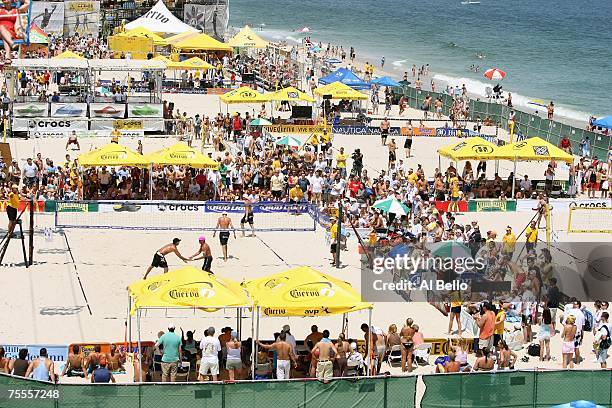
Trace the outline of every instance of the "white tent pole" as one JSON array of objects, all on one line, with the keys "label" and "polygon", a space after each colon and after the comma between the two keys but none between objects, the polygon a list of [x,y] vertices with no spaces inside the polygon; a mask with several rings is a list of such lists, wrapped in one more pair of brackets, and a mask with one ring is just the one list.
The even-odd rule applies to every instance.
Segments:
[{"label": "white tent pole", "polygon": [[141,321],[140,323],[141,315],[141,310],[137,308],[137,322],[138,344],[138,351],[139,373],[139,382],[143,383],[142,378],[142,354],[141,333]]},{"label": "white tent pole", "polygon": [[255,306],[252,307],[251,320],[251,331],[252,353],[251,358],[252,364],[251,368],[252,374],[252,378],[254,381],[255,377],[255,370],[257,362],[256,363],[255,344]]},{"label": "white tent pole", "polygon": [[153,180],[152,175],[153,167],[153,163],[151,163],[149,167],[149,199],[152,200],[153,188]]},{"label": "white tent pole", "polygon": [[370,376],[370,367],[372,364],[372,362],[370,346],[372,342],[372,308],[368,309],[368,333],[366,347],[366,351],[367,371],[366,376]]},{"label": "white tent pole", "polygon": [[130,353],[131,351],[131,328],[132,330],[131,323],[131,297],[128,292],[128,314],[127,318],[128,318],[127,322],[128,336],[128,347],[127,352]]},{"label": "white tent pole", "polygon": [[[254,343],[254,348],[253,346],[254,353],[254,357],[253,361],[254,365],[254,375],[255,373],[255,368],[257,363],[258,347],[257,343],[259,340],[260,312],[260,308],[261,307],[257,306],[257,314],[256,335],[256,340]],[[255,375],[252,377],[255,378]]]},{"label": "white tent pole", "polygon": [[513,169],[512,187],[512,199],[514,199],[515,195],[515,189],[516,171],[516,166],[517,162],[515,157]]}]

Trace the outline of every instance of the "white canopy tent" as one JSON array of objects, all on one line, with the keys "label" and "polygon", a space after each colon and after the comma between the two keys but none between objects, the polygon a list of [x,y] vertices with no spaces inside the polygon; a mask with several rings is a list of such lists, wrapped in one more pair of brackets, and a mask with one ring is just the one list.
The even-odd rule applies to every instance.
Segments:
[{"label": "white canopy tent", "polygon": [[178,34],[191,31],[196,32],[197,30],[182,21],[173,15],[166,7],[162,0],[159,0],[149,11],[139,18],[129,23],[125,27],[128,31],[140,27],[142,27],[156,33],[173,34]]}]

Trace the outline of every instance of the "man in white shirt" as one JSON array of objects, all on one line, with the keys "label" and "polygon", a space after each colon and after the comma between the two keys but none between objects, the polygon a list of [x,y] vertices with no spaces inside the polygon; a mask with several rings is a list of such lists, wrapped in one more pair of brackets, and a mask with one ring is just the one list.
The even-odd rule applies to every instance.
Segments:
[{"label": "man in white shirt", "polygon": [[205,334],[200,343],[200,347],[202,350],[202,356],[198,380],[203,382],[209,371],[213,378],[213,381],[217,381],[219,372],[219,361],[218,354],[221,350],[221,346],[219,340],[214,335],[216,330],[212,327],[210,327],[206,330]]},{"label": "man in white shirt", "polygon": [[37,165],[33,163],[32,159],[28,158],[26,163],[23,167],[23,173],[24,181],[27,186],[31,186],[37,183],[37,178],[39,170]]},{"label": "man in white shirt", "polygon": [[282,196],[285,182],[284,175],[277,169],[275,173],[271,178],[270,182],[271,184],[271,192],[274,199],[280,200]]},{"label": "man in white shirt", "polygon": [[581,360],[580,352],[579,347],[582,343],[583,337],[583,327],[586,319],[584,314],[581,309],[581,301],[573,301],[573,307],[567,311],[564,316],[564,324],[566,323],[567,317],[571,315],[575,317],[576,332],[575,341],[575,364],[579,364]]},{"label": "man in white shirt", "polygon": [[314,176],[311,177],[310,181],[310,185],[312,193],[312,201],[318,205],[322,200],[323,185],[324,181],[321,170],[317,170]]}]

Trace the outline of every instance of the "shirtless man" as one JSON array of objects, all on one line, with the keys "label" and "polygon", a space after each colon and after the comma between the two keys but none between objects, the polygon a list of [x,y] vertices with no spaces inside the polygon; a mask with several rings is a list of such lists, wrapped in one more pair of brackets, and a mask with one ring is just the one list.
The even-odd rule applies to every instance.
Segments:
[{"label": "shirtless man", "polygon": [[412,357],[414,345],[413,338],[415,331],[413,327],[413,321],[410,317],[406,321],[406,325],[401,329],[400,334],[400,339],[403,345],[402,350],[401,366],[403,372],[412,372]]},{"label": "shirtless man", "polygon": [[98,367],[99,361],[102,356],[101,351],[101,345],[96,345],[93,352],[89,353],[85,360],[86,364],[85,365],[86,370],[85,373],[85,379],[88,379],[88,375],[92,373]]},{"label": "shirtless man", "polygon": [[189,262],[189,259],[184,257],[178,250],[177,247],[181,240],[178,238],[174,238],[171,244],[168,244],[159,249],[154,255],[152,263],[148,268],[143,278],[146,279],[151,270],[155,267],[160,267],[164,269],[164,273],[168,273],[168,265],[165,256],[171,253],[175,253],[179,258],[185,262]]},{"label": "shirtless man", "polygon": [[80,353],[80,349],[78,345],[72,345],[72,354],[69,354],[67,363],[64,367],[64,369],[61,375],[64,376],[72,377],[74,376],[84,378],[85,374],[84,371],[84,356]]},{"label": "shirtless man", "polygon": [[233,230],[234,238],[236,238],[235,230],[231,220],[227,215],[228,214],[224,212],[218,220],[213,236],[214,238],[218,230],[220,230],[219,236],[220,242],[223,252],[224,261],[227,261],[228,256],[228,252],[227,245],[230,234],[229,229]]},{"label": "shirtless man", "polygon": [[389,132],[390,126],[390,122],[386,116],[383,121],[380,125],[381,135],[381,142],[383,146],[387,144],[386,142]]},{"label": "shirtless man", "polygon": [[313,349],[313,354],[318,357],[318,360],[316,370],[316,378],[326,383],[333,377],[333,358],[338,355],[338,348],[333,344],[329,338],[329,330],[323,330],[323,337],[320,342],[316,343]]},{"label": "shirtless man", "polygon": [[338,352],[335,359],[336,367],[334,370],[334,377],[342,377],[346,376],[347,372],[347,357],[351,351],[350,344],[346,340],[344,333],[340,333],[337,340],[336,345]]},{"label": "shirtless man", "polygon": [[245,237],[245,231],[244,229],[247,222],[251,228],[252,232],[251,236],[255,237],[254,226],[254,216],[252,204],[256,201],[256,197],[251,193],[250,188],[244,196],[243,195],[244,201],[244,215],[241,221],[242,236]]},{"label": "shirtless man", "polygon": [[284,331],[279,334],[279,338],[275,343],[268,345],[263,344],[258,340],[258,346],[266,350],[274,350],[277,354],[277,379],[290,379],[291,363],[292,361],[294,368],[297,368],[297,361],[291,345],[286,342],[286,334]]},{"label": "shirtless man", "polygon": [[396,154],[397,146],[394,138],[392,138],[390,143],[388,145],[388,169],[392,167],[390,166],[395,163],[396,159]]},{"label": "shirtless man", "polygon": [[107,368],[112,372],[116,371],[120,371],[125,372],[125,367],[122,365],[126,362],[126,357],[124,353],[118,350],[116,344],[111,344],[110,348],[110,352],[106,354],[108,364]]},{"label": "shirtless man", "polygon": [[[199,242],[200,246],[198,251],[188,259],[193,260],[197,260],[202,259],[204,260],[202,270],[211,273],[211,269],[213,258],[211,253],[211,249],[209,245],[206,241],[204,236],[199,236]],[[198,258],[195,257],[201,254]]]}]

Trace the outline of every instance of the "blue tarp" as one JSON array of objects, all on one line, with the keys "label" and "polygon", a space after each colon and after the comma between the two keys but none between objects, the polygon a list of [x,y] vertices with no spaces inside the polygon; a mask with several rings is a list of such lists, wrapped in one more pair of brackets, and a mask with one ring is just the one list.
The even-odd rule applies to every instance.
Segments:
[{"label": "blue tarp", "polygon": [[384,76],[379,78],[374,79],[369,83],[382,86],[386,86],[401,87],[402,85],[398,82],[387,76]]},{"label": "blue tarp", "polygon": [[319,79],[319,83],[325,85],[335,82],[340,82],[354,89],[358,90],[369,89],[370,85],[355,75],[353,72],[346,68],[339,68],[339,69],[324,77]]},{"label": "blue tarp", "polygon": [[612,129],[612,116],[608,116],[595,120],[593,123],[594,126],[602,127],[605,128]]}]

